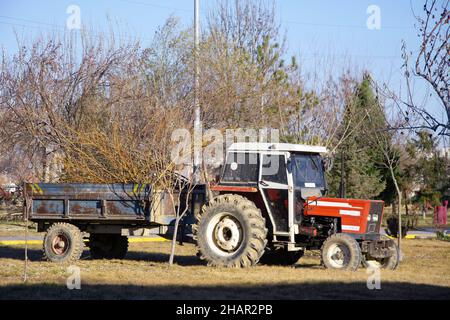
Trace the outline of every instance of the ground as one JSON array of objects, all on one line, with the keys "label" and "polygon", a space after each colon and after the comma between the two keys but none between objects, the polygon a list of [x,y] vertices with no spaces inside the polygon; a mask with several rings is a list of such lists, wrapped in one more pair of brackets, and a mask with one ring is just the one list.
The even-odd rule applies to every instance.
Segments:
[{"label": "ground", "polygon": [[[311,251],[293,267],[278,267],[260,266],[244,269],[211,268],[204,265],[195,255],[196,251],[194,245],[186,244],[177,247],[176,265],[168,267],[169,242],[136,243],[130,244],[130,250],[125,260],[90,260],[88,250],[84,251],[83,259],[75,264],[80,268],[81,282],[81,290],[68,290],[66,284],[69,275],[68,265],[60,265],[43,261],[40,246],[34,245],[29,247],[28,254],[30,261],[27,267],[28,280],[24,283],[24,245],[0,245],[0,299],[21,299],[26,298],[49,299],[190,299],[450,299],[450,242],[436,240],[408,239],[403,241],[403,252],[404,258],[399,268],[395,271],[381,270],[381,290],[368,290],[367,285],[368,274],[366,269],[362,268],[355,272],[325,270],[320,264],[319,252]],[[0,236],[23,235],[23,225],[19,223],[0,224]],[[37,234],[30,232],[31,238]]]}]

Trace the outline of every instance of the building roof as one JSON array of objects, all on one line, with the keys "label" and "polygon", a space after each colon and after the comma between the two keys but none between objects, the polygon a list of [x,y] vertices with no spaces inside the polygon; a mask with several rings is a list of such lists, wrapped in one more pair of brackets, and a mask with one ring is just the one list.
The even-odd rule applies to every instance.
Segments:
[{"label": "building roof", "polygon": [[248,142],[246,143],[234,143],[230,146],[229,151],[275,151],[294,152],[317,153],[326,153],[327,151],[326,147],[320,146],[315,146],[298,144],[280,143],[264,143]]}]

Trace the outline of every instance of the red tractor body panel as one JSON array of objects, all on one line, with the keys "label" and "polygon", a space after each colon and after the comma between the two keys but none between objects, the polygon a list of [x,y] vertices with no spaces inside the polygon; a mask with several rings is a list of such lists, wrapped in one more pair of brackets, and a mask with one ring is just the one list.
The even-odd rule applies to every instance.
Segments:
[{"label": "red tractor body panel", "polygon": [[[340,218],[342,232],[347,233],[361,234],[379,232],[383,211],[383,201],[373,200],[345,199],[339,198],[310,197],[304,207],[304,216],[312,216],[333,217]],[[371,217],[369,217],[372,207],[377,203],[378,212],[372,211],[376,216],[373,221],[373,226],[371,230],[369,230]]]}]

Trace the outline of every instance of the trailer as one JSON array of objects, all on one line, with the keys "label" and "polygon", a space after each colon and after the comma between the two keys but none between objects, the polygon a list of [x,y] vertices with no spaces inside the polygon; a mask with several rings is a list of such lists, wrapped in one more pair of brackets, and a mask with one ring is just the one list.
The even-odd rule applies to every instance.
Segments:
[{"label": "trailer", "polygon": [[84,238],[88,239],[87,244],[93,258],[123,258],[126,254],[128,247],[128,236],[145,236],[156,235],[167,237],[171,235],[170,231],[175,222],[177,213],[187,211],[182,223],[191,224],[195,213],[206,200],[205,185],[197,185],[190,192],[185,188],[181,190],[174,190],[172,198],[168,192],[153,190],[149,184],[73,184],[25,183],[24,188],[24,215],[27,219],[36,223],[38,232],[45,232],[43,248],[45,258],[51,261],[58,262],[74,261],[80,258],[83,250]]}]

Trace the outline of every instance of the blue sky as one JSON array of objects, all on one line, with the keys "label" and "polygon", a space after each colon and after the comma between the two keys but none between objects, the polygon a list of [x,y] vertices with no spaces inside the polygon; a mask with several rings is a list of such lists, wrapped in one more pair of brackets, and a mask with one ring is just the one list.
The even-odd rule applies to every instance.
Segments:
[{"label": "blue sky", "polygon": [[[411,5],[419,12],[422,1],[412,0],[342,0],[338,1],[324,0],[275,0],[279,21],[286,32],[289,54],[300,55],[300,62],[304,70],[309,71],[313,69],[317,60],[332,55],[333,66],[339,71],[347,65],[349,60],[360,68],[368,69],[378,81],[387,83],[395,90],[399,90],[401,83],[401,40],[405,40],[410,50],[416,51],[420,44],[414,28],[415,19],[412,14]],[[143,46],[148,44],[156,29],[172,14],[180,17],[183,24],[188,25],[193,22],[193,0],[73,0],[69,1],[61,0],[16,0],[12,1],[0,0],[0,43],[9,53],[13,53],[17,48],[14,30],[27,41],[39,34],[54,30],[64,30],[68,16],[66,10],[69,5],[78,5],[81,10],[81,22],[98,30],[108,31],[108,16],[119,23],[128,34],[133,34],[142,39]],[[365,24],[369,16],[367,9],[371,4],[380,7],[381,25],[380,30],[369,30]],[[202,11],[214,6],[215,0],[200,0]],[[416,88],[418,95],[426,93],[426,87],[419,83]]]}]

